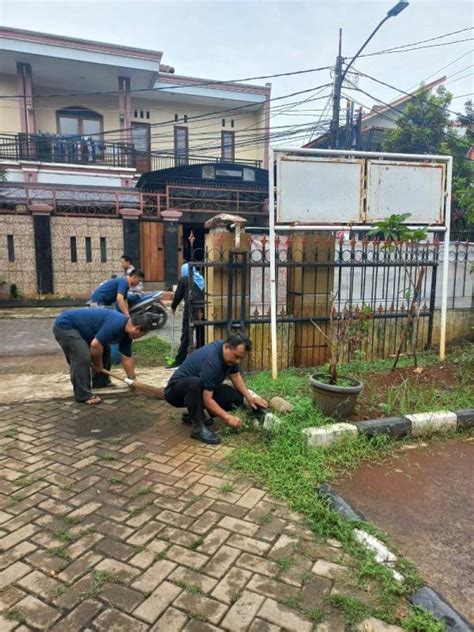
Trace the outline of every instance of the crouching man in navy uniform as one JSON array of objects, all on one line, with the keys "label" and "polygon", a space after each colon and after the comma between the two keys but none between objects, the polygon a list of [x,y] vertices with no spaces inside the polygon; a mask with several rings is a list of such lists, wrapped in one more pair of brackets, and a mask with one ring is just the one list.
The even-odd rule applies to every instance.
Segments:
[{"label": "crouching man in navy uniform", "polygon": [[[266,408],[268,404],[265,400],[249,392],[239,371],[239,365],[251,348],[251,341],[241,334],[231,334],[225,341],[215,341],[192,352],[174,373],[171,377],[165,389],[165,400],[175,407],[187,407],[192,426],[191,437],[208,444],[218,444],[222,440],[205,425],[206,419],[205,410],[213,417],[218,417],[232,427],[239,427],[242,421],[231,412],[242,405],[245,399],[252,409]],[[222,384],[228,377],[233,386]]]},{"label": "crouching man in navy uniform", "polygon": [[100,376],[108,354],[110,360],[110,344],[118,344],[122,363],[128,377],[134,379],[135,375],[134,362],[132,356],[132,340],[140,338],[153,328],[153,320],[150,314],[139,314],[131,318],[117,311],[100,308],[88,308],[86,309],[68,310],[59,315],[56,319],[53,328],[53,334],[64,353],[70,368],[70,376],[76,401],[92,405],[101,404],[101,399],[92,393],[92,380],[91,369],[95,377]]}]

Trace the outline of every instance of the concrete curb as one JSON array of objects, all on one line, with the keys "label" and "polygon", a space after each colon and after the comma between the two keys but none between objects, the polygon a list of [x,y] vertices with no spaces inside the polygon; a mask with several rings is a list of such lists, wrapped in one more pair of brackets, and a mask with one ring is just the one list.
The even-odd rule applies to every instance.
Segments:
[{"label": "concrete curb", "polygon": [[[442,596],[426,585],[419,588],[408,598],[413,605],[419,606],[432,613],[434,617],[444,622],[449,632],[472,632],[472,627]],[[390,569],[395,579],[400,582],[404,580],[403,576],[393,568],[397,559],[380,540],[357,526],[354,530],[356,540],[368,550],[374,553],[376,561]],[[330,507],[338,513],[344,521],[364,521],[364,516],[358,512],[328,484],[321,484],[317,491],[318,495],[327,501]],[[470,410],[471,425],[474,425],[474,411]]]},{"label": "concrete curb", "polygon": [[439,411],[388,417],[352,423],[336,423],[321,427],[315,427],[307,428],[302,431],[310,447],[325,447],[340,440],[345,436],[361,434],[371,437],[378,435],[385,435],[396,439],[408,436],[419,437],[437,433],[474,428],[474,409],[465,409],[458,411]]}]

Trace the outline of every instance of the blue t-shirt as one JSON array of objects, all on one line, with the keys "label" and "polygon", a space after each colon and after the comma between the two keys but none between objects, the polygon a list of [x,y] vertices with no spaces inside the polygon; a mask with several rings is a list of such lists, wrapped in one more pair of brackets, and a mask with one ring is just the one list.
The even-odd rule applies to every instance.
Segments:
[{"label": "blue t-shirt", "polygon": [[120,353],[125,356],[131,357],[132,353],[132,341],[124,329],[129,317],[117,311],[100,308],[84,308],[86,309],[68,310],[60,314],[55,320],[55,324],[58,328],[65,329],[76,329],[84,340],[90,344],[95,337],[103,347],[112,344],[118,344]]},{"label": "blue t-shirt", "polygon": [[202,382],[204,390],[212,391],[227,378],[231,374],[239,373],[239,365],[229,366],[224,363],[223,354],[223,347],[224,343],[222,340],[210,343],[192,352],[174,373],[168,383],[168,387],[177,381],[191,377],[199,377]]},{"label": "blue t-shirt", "polygon": [[92,294],[91,299],[92,302],[99,303],[105,305],[112,305],[116,300],[117,294],[122,294],[126,300],[129,287],[127,277],[118,277],[106,280],[97,287]]}]

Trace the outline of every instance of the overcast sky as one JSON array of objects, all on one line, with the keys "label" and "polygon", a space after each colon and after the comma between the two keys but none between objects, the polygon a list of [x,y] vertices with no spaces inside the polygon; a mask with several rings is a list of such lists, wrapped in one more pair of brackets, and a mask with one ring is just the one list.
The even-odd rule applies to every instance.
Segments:
[{"label": "overcast sky", "polygon": [[[163,62],[175,66],[177,74],[224,80],[266,75],[334,64],[339,27],[343,28],[343,56],[354,54],[373,29],[397,0],[314,0],[307,2],[296,0],[277,2],[268,0],[162,1],[118,0],[111,2],[84,0],[34,1],[0,0],[0,23],[7,26],[164,51]],[[472,40],[414,51],[368,57],[357,61],[356,68],[403,90],[409,90],[425,79],[431,80],[444,74],[448,76],[447,87],[457,96],[473,92],[473,63]],[[368,46],[366,53],[415,42],[473,26],[473,3],[469,0],[411,0],[409,7],[398,16],[387,21]],[[320,72],[272,79],[273,98],[331,82],[331,72],[327,70]],[[317,120],[327,102],[326,98],[300,105],[272,119],[273,125],[290,125]],[[401,94],[365,78],[359,78],[359,88],[384,101],[396,99]],[[473,37],[472,30],[432,42],[436,44]],[[378,102],[365,94],[351,91],[355,98],[367,107]],[[462,111],[465,96],[453,100],[452,109]],[[307,98],[310,94],[275,102],[275,106]],[[445,69],[440,69],[463,55],[463,57]],[[330,88],[324,88],[319,96],[326,96]]]}]

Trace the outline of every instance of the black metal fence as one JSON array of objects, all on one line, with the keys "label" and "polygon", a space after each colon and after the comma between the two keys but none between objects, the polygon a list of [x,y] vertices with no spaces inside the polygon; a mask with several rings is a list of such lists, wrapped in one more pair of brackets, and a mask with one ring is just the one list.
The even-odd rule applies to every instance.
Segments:
[{"label": "black metal fence", "polygon": [[[389,357],[396,354],[409,312],[416,314],[401,352],[407,353],[415,334],[417,349],[427,349],[432,345],[436,303],[441,284],[442,244],[435,240],[424,243],[367,241],[337,239],[333,233],[281,235],[276,242],[278,316],[277,323],[279,365],[283,368],[295,366],[313,366],[324,363],[328,357],[327,338],[331,307],[336,329],[349,319],[352,330],[350,339],[343,342],[343,357],[348,361],[359,356],[366,359]],[[205,252],[195,250],[192,265],[204,274],[206,281],[206,304],[200,319],[191,324],[194,328],[205,327],[207,340],[218,339],[235,330],[243,331],[252,339],[253,347],[247,368],[252,371],[269,369],[271,365],[270,344],[270,268],[268,236],[263,235],[245,236],[242,248],[230,247],[229,234],[221,234]],[[451,271],[454,290],[464,284],[463,293],[472,295],[472,284],[468,281],[474,253],[469,244],[452,244],[450,250]]]}]

